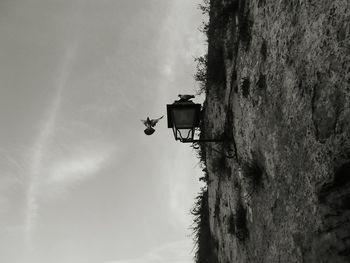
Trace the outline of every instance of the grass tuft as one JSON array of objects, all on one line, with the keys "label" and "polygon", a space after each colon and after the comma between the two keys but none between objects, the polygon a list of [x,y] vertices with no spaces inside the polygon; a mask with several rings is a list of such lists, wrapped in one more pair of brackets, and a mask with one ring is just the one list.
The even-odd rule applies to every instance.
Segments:
[{"label": "grass tuft", "polygon": [[260,73],[258,82],[257,83],[258,88],[263,91],[267,89],[266,78],[266,76],[265,75]]},{"label": "grass tuft", "polygon": [[195,200],[195,204],[191,210],[191,214],[194,216],[193,223],[191,228],[194,239],[195,245],[195,254],[194,258],[196,263],[218,263],[217,254],[217,243],[210,233],[209,216],[208,193],[207,187],[203,187],[199,193]]},{"label": "grass tuft", "polygon": [[266,61],[267,57],[267,44],[266,40],[263,40],[260,51],[261,55],[263,61]]},{"label": "grass tuft", "polygon": [[246,215],[246,210],[241,202],[238,202],[237,204],[235,216],[235,232],[237,239],[243,242],[244,241],[245,241],[248,236],[249,232],[248,231]]},{"label": "grass tuft", "polygon": [[249,78],[244,78],[241,86],[242,92],[243,97],[246,98],[249,96],[250,90],[249,92],[250,87],[250,83]]},{"label": "grass tuft", "polygon": [[246,2],[245,0],[241,0],[239,6],[239,32],[240,40],[244,47],[245,47],[245,51],[248,51],[251,42],[252,36],[252,29],[253,21],[250,19],[249,8],[246,7]]},{"label": "grass tuft", "polygon": [[197,70],[194,76],[194,78],[199,84],[199,89],[197,92],[198,96],[199,95],[206,92],[207,80],[207,74],[208,56],[206,55],[202,56],[201,56],[194,59],[197,64],[197,66],[196,64]]},{"label": "grass tuft", "polygon": [[236,233],[236,231],[235,218],[233,214],[231,214],[228,219],[228,233],[232,235],[235,235]]},{"label": "grass tuft", "polygon": [[254,191],[262,182],[263,171],[262,168],[255,162],[251,162],[248,162],[243,165],[243,176],[248,179],[253,187]]}]

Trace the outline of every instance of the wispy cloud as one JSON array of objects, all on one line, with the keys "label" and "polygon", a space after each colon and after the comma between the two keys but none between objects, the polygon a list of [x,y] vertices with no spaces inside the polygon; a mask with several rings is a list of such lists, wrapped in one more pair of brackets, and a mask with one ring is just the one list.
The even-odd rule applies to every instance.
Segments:
[{"label": "wispy cloud", "polygon": [[28,233],[32,230],[33,222],[37,215],[37,190],[43,163],[44,158],[47,154],[49,143],[53,136],[56,124],[56,121],[61,101],[61,94],[66,81],[67,73],[67,69],[68,61],[66,61],[66,64],[64,64],[61,77],[58,81],[58,91],[53,103],[53,105],[49,113],[47,120],[44,124],[42,129],[37,138],[34,144],[32,151],[32,158],[30,170],[30,175],[28,184],[27,196],[26,215],[25,224],[26,230]]},{"label": "wispy cloud", "polygon": [[[32,149],[32,157],[27,191],[26,218],[25,226],[28,236],[32,231],[38,216],[40,197],[59,197],[78,183],[91,177],[99,172],[110,159],[115,152],[116,147],[106,142],[101,138],[95,138],[91,139],[92,134],[81,134],[82,127],[87,128],[88,125],[81,123],[72,125],[62,118],[59,117],[64,88],[69,75],[70,64],[72,63],[73,55],[75,48],[73,47],[62,68],[62,74],[57,84],[58,91],[43,127]],[[93,132],[94,136],[97,133]]]},{"label": "wispy cloud", "polygon": [[43,195],[47,198],[60,198],[66,196],[66,194],[81,182],[97,175],[107,164],[111,160],[115,153],[115,147],[104,145],[102,142],[95,144],[95,149],[86,149],[86,143],[82,142],[78,142],[78,145],[75,145],[75,150],[73,150],[64,157],[60,158],[56,156],[56,158],[45,171],[45,178],[42,179],[41,184],[42,189],[38,195],[42,196]]},{"label": "wispy cloud", "polygon": [[[53,102],[51,107],[36,140],[35,141],[31,152],[32,157],[29,175],[25,212],[25,228],[27,233],[30,234],[38,212],[38,206],[37,197],[40,178],[43,168],[43,164],[48,153],[50,141],[52,140],[54,134],[61,105],[62,95],[66,86],[71,70],[73,61],[75,60],[78,44],[78,37],[75,33],[75,38],[71,41],[67,47],[60,66],[58,76],[54,84],[56,88],[56,93],[54,96]],[[76,34],[79,25],[80,15],[76,15],[76,20]],[[77,3],[79,6],[79,1]]]},{"label": "wispy cloud", "polygon": [[72,182],[79,181],[95,173],[100,170],[100,168],[106,161],[108,154],[95,153],[94,154],[90,154],[76,157],[78,158],[62,160],[59,163],[55,164],[49,177],[47,181],[50,183],[67,183]]}]

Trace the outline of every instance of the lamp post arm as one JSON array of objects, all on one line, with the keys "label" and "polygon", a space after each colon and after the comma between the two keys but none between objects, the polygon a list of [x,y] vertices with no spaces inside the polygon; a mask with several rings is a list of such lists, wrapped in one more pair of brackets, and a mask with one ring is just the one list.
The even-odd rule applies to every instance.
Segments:
[{"label": "lamp post arm", "polygon": [[[220,139],[192,139],[190,140],[181,140],[182,143],[188,143],[205,142],[223,142],[228,140]],[[237,158],[235,154],[232,153],[233,150],[232,149],[226,150],[227,155],[226,153],[225,157],[228,158],[230,158],[231,159],[236,157],[237,160]],[[220,153],[222,152],[212,147],[210,147],[212,150],[216,152]]]}]

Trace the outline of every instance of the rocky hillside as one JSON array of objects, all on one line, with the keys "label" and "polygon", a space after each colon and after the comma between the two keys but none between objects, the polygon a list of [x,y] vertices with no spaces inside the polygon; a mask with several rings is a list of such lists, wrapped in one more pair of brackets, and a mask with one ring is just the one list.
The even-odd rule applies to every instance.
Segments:
[{"label": "rocky hillside", "polygon": [[270,263],[275,262],[350,262],[350,0],[210,0],[210,20],[208,30],[208,45],[206,95],[201,137],[206,138],[221,137],[225,139],[224,143],[209,143],[201,145],[208,172],[208,193],[209,221],[212,249],[219,263],[240,262]]}]

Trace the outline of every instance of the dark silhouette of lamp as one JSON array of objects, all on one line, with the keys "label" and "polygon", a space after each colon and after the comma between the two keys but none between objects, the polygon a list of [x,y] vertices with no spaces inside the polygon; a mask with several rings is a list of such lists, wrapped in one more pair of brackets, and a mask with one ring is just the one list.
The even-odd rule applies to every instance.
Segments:
[{"label": "dark silhouette of lamp", "polygon": [[197,104],[190,100],[181,99],[176,101],[172,104],[167,104],[167,118],[168,128],[172,128],[174,134],[175,140],[185,143],[202,142],[215,142],[224,141],[221,139],[194,139],[195,132],[195,128],[199,127],[201,111],[201,104]]}]

